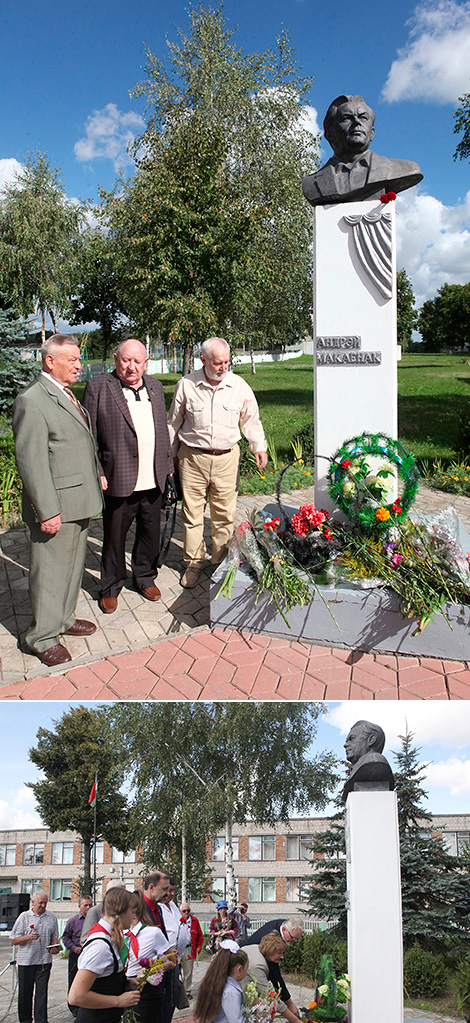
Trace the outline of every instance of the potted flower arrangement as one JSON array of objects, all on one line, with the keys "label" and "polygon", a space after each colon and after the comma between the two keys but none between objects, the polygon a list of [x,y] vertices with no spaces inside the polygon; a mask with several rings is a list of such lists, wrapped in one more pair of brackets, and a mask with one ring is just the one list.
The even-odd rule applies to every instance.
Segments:
[{"label": "potted flower arrangement", "polygon": [[318,983],[315,1000],[309,1005],[306,1016],[306,1023],[348,1023],[347,1004],[351,997],[350,988],[350,976],[344,973],[336,979],[332,957],[328,953],[321,957],[319,970]]}]

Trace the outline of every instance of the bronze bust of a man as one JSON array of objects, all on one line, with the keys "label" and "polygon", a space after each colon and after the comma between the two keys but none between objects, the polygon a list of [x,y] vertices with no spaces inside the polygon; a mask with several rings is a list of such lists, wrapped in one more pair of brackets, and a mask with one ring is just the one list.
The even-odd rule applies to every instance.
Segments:
[{"label": "bronze bust of a man", "polygon": [[411,187],[421,181],[423,176],[418,165],[411,161],[387,158],[372,152],[369,147],[374,135],[375,114],[361,96],[340,95],[330,105],[324,118],[324,134],[334,151],[334,156],[319,170],[303,179],[302,186],[305,197],[313,206],[342,203],[370,198],[389,191],[397,193]]},{"label": "bronze bust of a man", "polygon": [[385,744],[385,734],[379,725],[361,719],[352,726],[344,744],[347,759],[353,766],[344,786],[342,795],[344,802],[357,783],[371,783],[383,788],[394,789],[394,777],[390,766],[386,758],[381,755]]}]

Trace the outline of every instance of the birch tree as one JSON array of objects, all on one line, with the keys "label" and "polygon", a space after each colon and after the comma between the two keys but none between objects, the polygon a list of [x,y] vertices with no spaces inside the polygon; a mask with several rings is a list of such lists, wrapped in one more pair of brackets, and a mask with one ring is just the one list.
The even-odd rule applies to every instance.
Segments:
[{"label": "birch tree", "polygon": [[84,219],[84,207],[68,200],[61,182],[58,168],[52,166],[46,155],[39,151],[34,155],[29,155],[22,171],[16,174],[11,182],[6,184],[0,202],[0,287],[16,310],[24,316],[35,314],[40,317],[42,344],[45,340],[46,317],[49,313],[54,332],[57,332],[57,317],[68,313],[76,279],[76,256],[80,241],[80,228]]}]

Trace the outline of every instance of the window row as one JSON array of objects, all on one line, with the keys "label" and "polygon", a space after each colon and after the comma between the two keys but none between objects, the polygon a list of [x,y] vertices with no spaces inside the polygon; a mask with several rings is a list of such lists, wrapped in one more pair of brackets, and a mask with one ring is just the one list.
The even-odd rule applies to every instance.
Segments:
[{"label": "window row", "polygon": [[[276,898],[276,877],[248,878],[248,902],[275,902],[280,900]],[[285,879],[286,889],[285,902],[301,902],[306,900],[305,886],[311,879],[304,877],[290,877]],[[214,902],[222,898],[226,898],[226,883],[225,878],[218,878],[213,880],[212,887],[212,898]],[[239,896],[239,879],[235,878],[235,885],[237,901]]]},{"label": "window row", "polygon": [[[73,864],[73,856],[74,842],[69,842],[52,843],[51,858],[51,864],[55,865],[66,864]],[[44,864],[44,843],[24,843],[23,848],[23,865],[31,866]],[[16,845],[0,845],[0,866],[14,865],[16,861]],[[113,846],[111,856],[111,863],[135,863],[135,850],[124,853]],[[91,850],[91,862],[94,863],[94,853],[96,856],[96,863],[104,863],[104,842],[97,842],[95,848]],[[81,865],[84,861],[84,847],[82,842],[81,849]]]},{"label": "window row", "polygon": [[[49,901],[72,901],[72,879],[51,879],[49,887]],[[33,895],[37,892],[43,890],[44,886],[44,879],[23,879],[21,883],[21,892]]]},{"label": "window row", "polygon": [[[249,836],[248,841],[248,860],[255,861],[276,860],[276,841],[275,836]],[[311,848],[312,842],[312,835],[287,835],[286,840],[286,860],[309,860],[312,856]],[[216,837],[212,843],[212,860],[218,862],[225,862],[225,837]],[[233,861],[239,861],[239,840],[236,836],[232,839],[233,853]]]}]

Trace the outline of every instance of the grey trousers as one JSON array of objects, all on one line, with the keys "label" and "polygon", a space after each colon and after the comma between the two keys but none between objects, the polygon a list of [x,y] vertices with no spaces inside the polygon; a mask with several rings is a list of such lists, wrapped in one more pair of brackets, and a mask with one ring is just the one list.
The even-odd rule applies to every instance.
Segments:
[{"label": "grey trousers", "polygon": [[26,634],[26,642],[31,649],[42,652],[59,643],[59,637],[75,622],[75,608],[77,603],[85,561],[89,519],[79,521],[63,523],[58,533],[51,535],[42,533],[38,523],[31,527],[30,568],[29,589],[33,618]]}]

